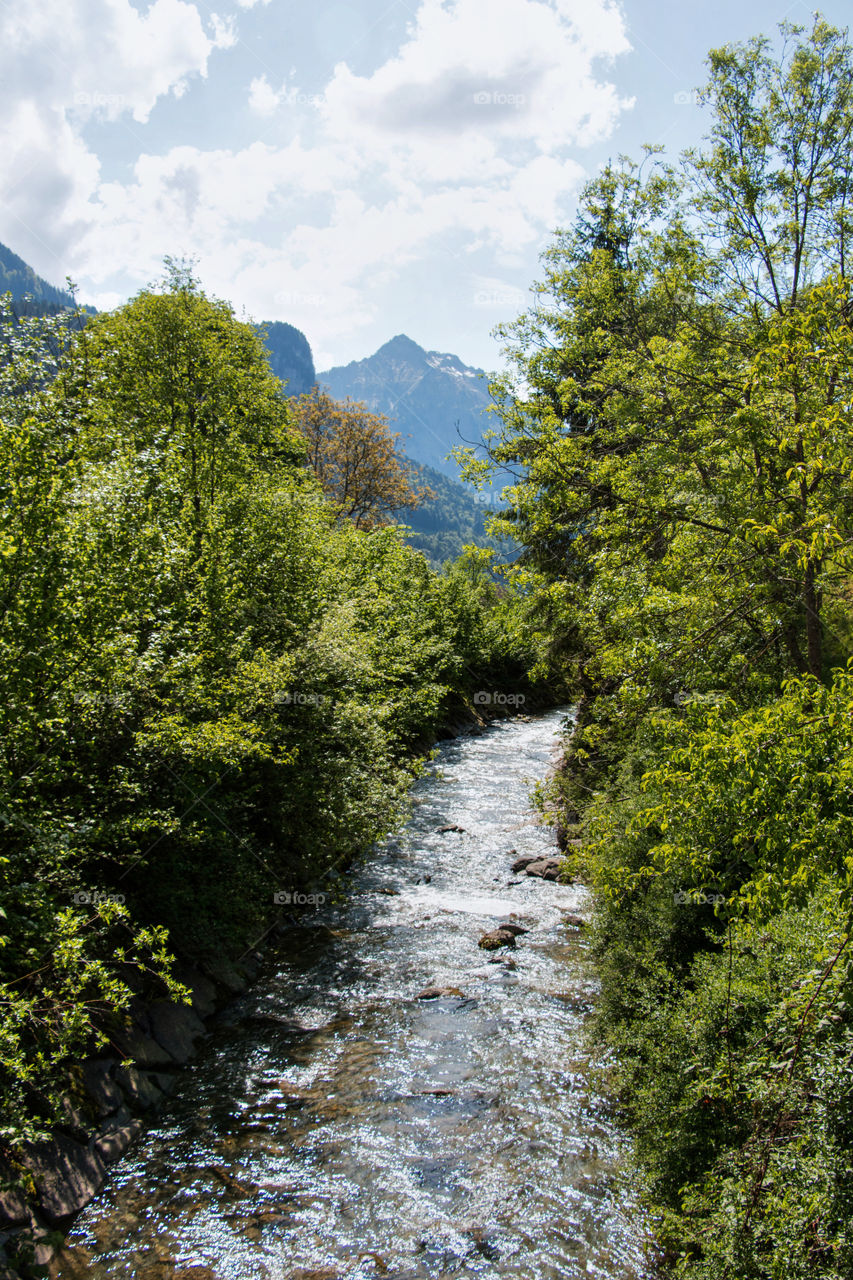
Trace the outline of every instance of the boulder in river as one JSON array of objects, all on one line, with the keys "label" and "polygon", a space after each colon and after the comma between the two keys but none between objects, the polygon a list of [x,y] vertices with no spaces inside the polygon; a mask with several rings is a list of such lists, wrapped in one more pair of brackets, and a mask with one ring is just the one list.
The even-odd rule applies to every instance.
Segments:
[{"label": "boulder in river", "polygon": [[451,824],[440,827],[438,830],[440,834],[453,833],[458,833],[460,834],[465,833],[465,829],[455,824]]},{"label": "boulder in river", "polygon": [[524,868],[526,875],[550,881],[557,881],[561,870],[562,861],[558,859],[541,858],[529,862]]},{"label": "boulder in river", "polygon": [[507,928],[501,927],[484,934],[480,939],[478,945],[481,949],[490,950],[495,950],[501,947],[514,947],[516,938],[514,928]]},{"label": "boulder in river", "polygon": [[432,986],[424,989],[414,997],[417,1000],[430,1000],[445,997],[455,997],[465,999],[464,993],[459,988],[450,986],[444,987]]},{"label": "boulder in river", "polygon": [[[518,872],[526,869],[532,863],[541,860],[541,855],[536,854],[534,855],[524,855],[516,859],[511,866],[511,871]],[[514,854],[516,850],[511,850],[510,855]]]}]

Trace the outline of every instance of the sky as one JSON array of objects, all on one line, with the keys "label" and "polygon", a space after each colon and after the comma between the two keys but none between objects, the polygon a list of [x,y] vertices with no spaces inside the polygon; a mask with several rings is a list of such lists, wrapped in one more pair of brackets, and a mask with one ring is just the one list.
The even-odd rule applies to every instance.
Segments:
[{"label": "sky", "polygon": [[[703,81],[707,49],[775,30],[782,19],[809,25],[813,5],[782,0],[362,0],[152,0],[0,0],[0,239],[53,284],[72,276],[84,301],[108,310],[161,278],[163,255],[192,258],[203,287],[255,320],[286,320],[304,330],[320,370],[366,356],[397,333],[491,371],[502,364],[494,327],[523,311],[554,229],[571,224],[582,185],[612,156],[640,156],[643,143],[663,143],[672,156],[700,141],[709,123],[693,92]],[[824,0],[820,12],[843,28],[853,15],[851,0]]]}]

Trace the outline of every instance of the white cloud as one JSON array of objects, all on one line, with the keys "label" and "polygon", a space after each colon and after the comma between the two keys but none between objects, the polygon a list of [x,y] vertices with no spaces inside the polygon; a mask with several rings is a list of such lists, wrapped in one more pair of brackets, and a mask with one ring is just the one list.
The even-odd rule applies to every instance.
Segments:
[{"label": "white cloud", "polygon": [[51,252],[61,256],[98,214],[90,201],[96,193],[100,162],[83,140],[82,129],[91,118],[113,121],[123,117],[144,124],[157,100],[168,94],[180,95],[192,75],[205,75],[212,50],[229,46],[234,36],[229,26],[213,16],[208,30],[196,6],[183,0],[157,0],[142,14],[127,0],[87,0],[72,6],[65,0],[40,0],[39,5],[15,0],[0,11],[0,189],[4,233],[33,252],[38,265],[48,266]]},{"label": "white cloud", "polygon": [[[493,270],[528,257],[563,216],[567,200],[583,178],[578,149],[608,135],[627,105],[597,68],[628,48],[621,12],[610,0],[422,0],[399,48],[370,74],[359,74],[343,61],[334,67],[321,94],[302,94],[283,81],[277,89],[265,70],[246,86],[219,81],[215,91],[229,117],[263,118],[265,140],[208,150],[191,144],[129,154],[129,176],[102,181],[97,157],[84,143],[82,129],[90,118],[147,120],[155,104],[206,73],[211,52],[234,42],[230,26],[207,22],[188,0],[156,0],[143,16],[126,0],[83,0],[69,11],[57,0],[12,0],[16,19],[0,18],[0,38],[15,36],[5,53],[18,79],[0,127],[0,184],[10,213],[0,231],[17,220],[46,228],[80,282],[111,297],[116,275],[131,264],[141,284],[157,275],[163,253],[197,253],[205,283],[262,317],[299,320],[323,346],[373,320],[383,289],[442,247],[457,264],[490,254]],[[56,60],[52,32],[59,30],[63,17],[63,59]]]},{"label": "white cloud", "polygon": [[275,113],[280,103],[281,93],[274,90],[267,79],[266,75],[262,75],[253,79],[250,84],[249,99],[250,110],[261,116],[269,116]]},{"label": "white cloud", "polygon": [[597,81],[590,62],[600,56],[611,58],[629,47],[618,13],[606,0],[558,0],[559,7],[535,0],[423,0],[415,24],[400,51],[369,77],[356,76],[345,63],[338,66],[326,93],[326,114],[330,129],[338,135],[368,136],[383,149],[406,147],[421,154],[425,149],[447,151],[447,141],[467,136],[494,142],[522,139],[539,148],[588,143],[610,131],[622,106],[612,85]]}]

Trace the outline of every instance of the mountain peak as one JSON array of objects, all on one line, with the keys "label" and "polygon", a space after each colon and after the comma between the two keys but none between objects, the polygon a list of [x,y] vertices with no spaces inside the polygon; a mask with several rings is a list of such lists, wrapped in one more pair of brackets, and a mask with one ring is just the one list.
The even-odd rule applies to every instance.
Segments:
[{"label": "mountain peak", "polygon": [[404,334],[398,334],[380,347],[374,356],[420,357],[425,359],[427,352],[421,346]]},{"label": "mountain peak", "polygon": [[371,410],[386,415],[404,438],[403,449],[415,461],[437,469],[447,476],[455,478],[460,474],[457,464],[447,458],[452,448],[464,441],[479,441],[488,422],[485,413],[492,401],[482,371],[465,366],[455,355],[426,350],[404,334],[397,334],[366,359],[318,373],[318,382],[336,399],[350,398],[366,403]]}]

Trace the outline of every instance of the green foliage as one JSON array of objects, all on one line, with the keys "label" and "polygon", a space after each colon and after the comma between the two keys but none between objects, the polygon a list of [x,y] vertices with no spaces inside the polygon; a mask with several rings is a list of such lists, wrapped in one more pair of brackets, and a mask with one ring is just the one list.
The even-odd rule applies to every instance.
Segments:
[{"label": "green foliage", "polygon": [[59,320],[26,320],[2,328],[0,423],[3,487],[0,505],[0,808],[4,831],[0,927],[0,1086],[5,1101],[0,1141],[12,1149],[62,1118],[70,1063],[112,1036],[133,995],[181,991],[170,977],[170,947],[197,959],[240,955],[268,930],[277,913],[275,892],[324,885],[402,817],[408,784],[446,715],[465,701],[493,663],[523,681],[533,658],[530,642],[504,624],[511,604],[482,565],[439,576],[392,529],[364,533],[338,521],[306,467],[285,399],[254,326],[238,322],[227,303],[204,297],[187,268],[169,262],[164,284],[75,331]]},{"label": "green foliage", "polygon": [[651,1200],[659,1213],[659,1234],[677,1274],[706,1277],[845,1276],[853,1259],[849,1202],[853,1165],[853,1034],[850,1027],[853,839],[850,766],[853,723],[853,673],[847,671],[824,689],[810,682],[792,684],[777,703],[738,715],[732,705],[693,705],[650,726],[645,746],[656,764],[632,787],[626,761],[619,803],[602,799],[588,812],[588,860],[599,891],[595,941],[602,984],[599,1025],[614,1050],[615,1080],[629,1110]]}]

